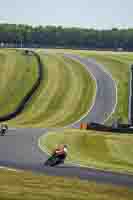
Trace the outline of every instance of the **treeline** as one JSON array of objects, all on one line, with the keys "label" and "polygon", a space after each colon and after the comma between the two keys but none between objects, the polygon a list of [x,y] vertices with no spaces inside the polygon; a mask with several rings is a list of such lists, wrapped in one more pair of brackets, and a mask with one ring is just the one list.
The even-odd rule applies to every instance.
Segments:
[{"label": "treeline", "polygon": [[3,46],[10,45],[17,46],[19,47],[20,45],[24,47],[55,47],[76,48],[93,49],[97,48],[104,49],[116,49],[133,50],[133,29],[119,29],[115,28],[110,30],[96,30],[92,29],[70,28],[64,28],[61,26],[55,27],[57,26],[47,26],[43,27],[43,26],[34,27],[26,25],[4,24],[0,24],[0,45]]}]

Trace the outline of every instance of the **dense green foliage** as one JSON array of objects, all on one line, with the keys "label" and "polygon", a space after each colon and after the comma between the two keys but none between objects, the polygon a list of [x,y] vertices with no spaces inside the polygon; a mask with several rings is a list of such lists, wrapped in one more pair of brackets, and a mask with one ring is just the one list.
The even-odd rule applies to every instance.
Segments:
[{"label": "dense green foliage", "polygon": [[111,30],[96,30],[92,29],[70,28],[64,28],[60,26],[56,27],[57,26],[51,26],[41,27],[43,26],[34,27],[26,25],[4,24],[0,24],[0,43],[13,44],[13,46],[19,46],[23,43],[24,47],[29,46],[40,47],[44,46],[61,47],[82,48],[108,48],[115,49],[122,48],[125,50],[132,50],[133,48],[133,29],[120,29],[120,30],[115,28]]}]

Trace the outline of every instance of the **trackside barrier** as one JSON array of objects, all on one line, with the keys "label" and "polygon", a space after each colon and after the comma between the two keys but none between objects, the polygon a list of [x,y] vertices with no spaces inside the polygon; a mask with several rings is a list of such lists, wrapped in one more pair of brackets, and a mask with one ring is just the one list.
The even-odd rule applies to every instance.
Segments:
[{"label": "trackside barrier", "polygon": [[28,52],[33,54],[36,58],[38,62],[38,77],[36,81],[30,90],[22,100],[18,106],[15,111],[8,114],[0,117],[0,122],[11,120],[13,118],[14,118],[23,111],[24,108],[32,96],[38,88],[39,87],[41,82],[43,78],[43,65],[41,61],[40,57],[36,52],[27,50]]},{"label": "trackside barrier", "polygon": [[129,112],[128,110],[129,116],[129,124],[130,122],[132,126],[133,124],[133,65],[131,65],[130,72],[130,82],[129,87],[130,85],[129,90]]},{"label": "trackside barrier", "polygon": [[87,125],[87,130],[92,130],[106,132],[122,133],[132,133],[133,135],[133,127],[129,126],[131,125],[125,124],[118,124],[120,125],[116,128],[111,127],[113,126],[106,126],[102,124],[94,123],[90,123],[88,127]]}]

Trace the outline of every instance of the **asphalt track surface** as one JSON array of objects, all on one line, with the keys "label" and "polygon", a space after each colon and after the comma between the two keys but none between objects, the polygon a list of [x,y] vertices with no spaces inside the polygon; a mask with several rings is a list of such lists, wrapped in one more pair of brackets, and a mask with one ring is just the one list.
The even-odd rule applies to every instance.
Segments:
[{"label": "asphalt track surface", "polygon": [[[6,167],[20,169],[31,170],[37,173],[42,173],[53,176],[58,176],[77,177],[81,179],[84,179],[98,182],[99,183],[108,183],[117,185],[121,185],[131,187],[133,187],[133,175],[122,174],[102,171],[103,170],[98,170],[81,167],[72,164],[70,165],[66,165],[58,166],[53,168],[49,167],[44,167],[44,162],[48,157],[48,155],[41,151],[38,146],[38,138],[43,134],[47,134],[48,129],[43,129],[39,128],[35,129],[29,128],[25,128],[13,129],[12,127],[4,137],[0,136],[0,166],[4,166]],[[88,70],[94,70],[94,74],[97,81],[97,86],[98,88],[96,97],[95,102],[92,109],[91,108],[91,113],[85,116],[85,120],[93,120],[97,122],[102,122],[106,119],[104,113],[108,111],[108,116],[112,112],[114,107],[116,103],[115,98],[116,92],[115,85],[113,81],[100,67],[95,63],[90,61],[86,58],[81,58],[76,56],[74,59],[78,60],[84,64]],[[79,125],[79,121],[73,125],[77,126]],[[61,130],[61,129],[57,131],[61,134]],[[100,102],[100,98],[104,103]],[[67,55],[68,57],[73,56],[71,55]],[[107,106],[104,105],[106,101]],[[99,102],[99,106],[97,105]],[[103,78],[102,76],[103,73]],[[109,94],[109,99],[108,97]]]},{"label": "asphalt track surface", "polygon": [[92,78],[95,79],[96,83],[96,96],[93,106],[87,115],[82,118],[79,122],[80,123],[75,123],[76,128],[82,122],[91,122],[102,123],[111,115],[115,108],[117,103],[117,90],[115,82],[112,79],[111,75],[110,74],[102,70],[105,69],[93,59],[84,58],[77,55],[68,54],[64,54],[64,56],[77,61],[84,65],[88,72],[91,73]]}]

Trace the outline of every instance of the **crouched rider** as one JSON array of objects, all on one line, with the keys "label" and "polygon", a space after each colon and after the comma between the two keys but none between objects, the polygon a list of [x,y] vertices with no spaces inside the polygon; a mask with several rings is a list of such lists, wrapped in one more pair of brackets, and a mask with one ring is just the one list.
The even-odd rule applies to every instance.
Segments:
[{"label": "crouched rider", "polygon": [[68,152],[68,148],[67,145],[62,144],[60,145],[54,150],[52,155],[55,156],[59,157],[59,158],[64,160],[66,157]]}]

